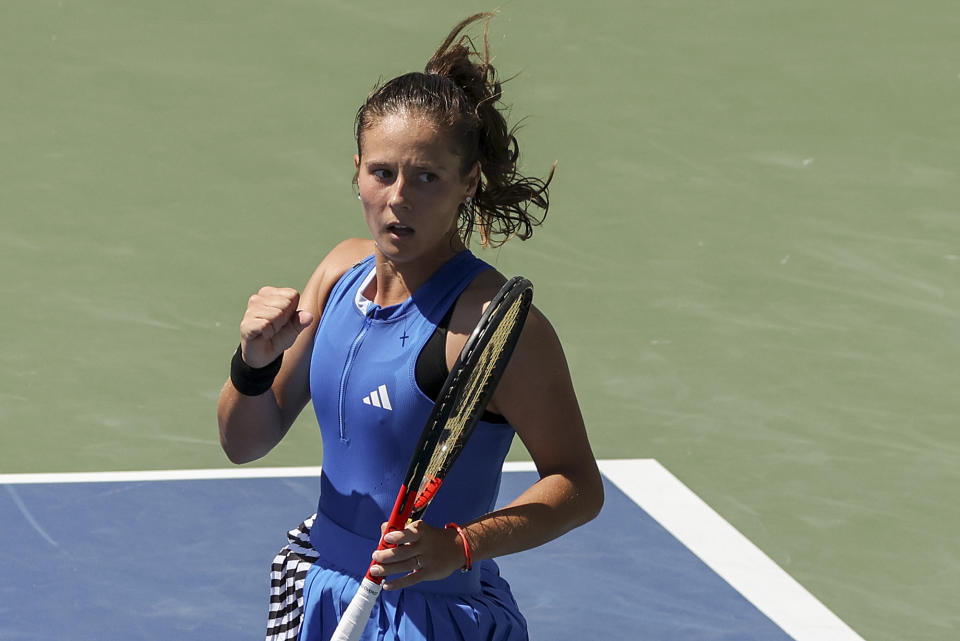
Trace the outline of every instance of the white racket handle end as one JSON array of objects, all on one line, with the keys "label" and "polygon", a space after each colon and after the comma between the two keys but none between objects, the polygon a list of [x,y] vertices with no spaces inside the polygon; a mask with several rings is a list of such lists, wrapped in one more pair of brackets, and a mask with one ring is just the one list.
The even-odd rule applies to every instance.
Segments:
[{"label": "white racket handle end", "polygon": [[382,588],[381,584],[364,577],[356,593],[347,608],[344,612],[330,641],[357,641],[362,634]]}]

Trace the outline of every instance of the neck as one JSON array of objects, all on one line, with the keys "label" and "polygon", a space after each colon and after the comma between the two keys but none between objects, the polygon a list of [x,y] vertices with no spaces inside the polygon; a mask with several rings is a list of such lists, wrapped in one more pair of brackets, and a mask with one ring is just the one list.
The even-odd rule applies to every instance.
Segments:
[{"label": "neck", "polygon": [[375,247],[376,276],[364,293],[365,296],[381,307],[398,304],[407,299],[439,269],[457,254],[467,249],[462,243],[456,242],[429,256],[422,256],[410,262],[397,262],[382,253],[379,247]]}]

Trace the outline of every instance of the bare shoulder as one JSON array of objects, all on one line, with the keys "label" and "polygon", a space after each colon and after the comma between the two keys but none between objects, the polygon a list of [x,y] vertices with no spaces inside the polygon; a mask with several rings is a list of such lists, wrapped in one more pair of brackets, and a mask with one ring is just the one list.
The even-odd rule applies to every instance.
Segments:
[{"label": "bare shoulder", "polygon": [[318,316],[322,311],[326,298],[336,282],[353,266],[368,256],[373,253],[374,245],[370,239],[352,238],[338,243],[324,258],[314,271],[309,280],[304,291],[304,301]]},{"label": "bare shoulder", "polygon": [[503,275],[494,269],[489,269],[478,275],[459,297],[451,319],[450,330],[458,334],[468,334],[477,323],[487,306],[507,280]]},{"label": "bare shoulder", "polygon": [[310,280],[318,279],[322,280],[331,279],[335,282],[351,267],[373,253],[374,245],[370,239],[352,238],[340,242],[326,255],[315,271]]},{"label": "bare shoulder", "polygon": [[[492,269],[479,275],[459,297],[451,317],[447,341],[447,360],[451,366],[488,305],[507,281],[504,275]],[[543,313],[534,305],[530,310],[513,360],[525,361],[531,366],[542,362],[546,355],[562,358],[562,349],[555,331]]]},{"label": "bare shoulder", "polygon": [[[468,335],[476,325],[485,309],[507,281],[506,277],[495,269],[491,269],[479,274],[461,295],[458,300],[451,319],[450,330],[455,333]],[[553,332],[552,328],[547,320],[536,307],[532,305],[527,323],[534,332],[544,331]]]},{"label": "bare shoulder", "polygon": [[333,264],[345,265],[344,270],[370,255],[374,252],[374,244],[371,239],[363,238],[351,238],[342,241],[335,246],[328,254],[324,260]]}]

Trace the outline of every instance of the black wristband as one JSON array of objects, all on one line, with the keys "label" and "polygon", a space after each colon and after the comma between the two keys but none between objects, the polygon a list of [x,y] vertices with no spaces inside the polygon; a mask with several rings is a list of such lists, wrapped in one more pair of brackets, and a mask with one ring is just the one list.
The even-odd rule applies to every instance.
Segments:
[{"label": "black wristband", "polygon": [[272,362],[263,368],[254,368],[248,365],[242,358],[242,349],[239,345],[231,361],[230,378],[233,385],[241,394],[248,396],[258,396],[269,390],[281,366],[282,360],[282,353]]}]

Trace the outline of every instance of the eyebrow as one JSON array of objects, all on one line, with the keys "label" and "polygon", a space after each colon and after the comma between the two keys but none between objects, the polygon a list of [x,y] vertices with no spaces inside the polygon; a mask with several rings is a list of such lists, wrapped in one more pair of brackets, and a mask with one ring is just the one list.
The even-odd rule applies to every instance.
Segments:
[{"label": "eyebrow", "polygon": [[[416,170],[421,171],[444,172],[451,170],[444,164],[421,164],[415,163],[411,166]],[[371,166],[394,165],[395,163],[390,161],[379,159],[375,157],[367,157],[362,160],[362,164],[365,166]]]}]

